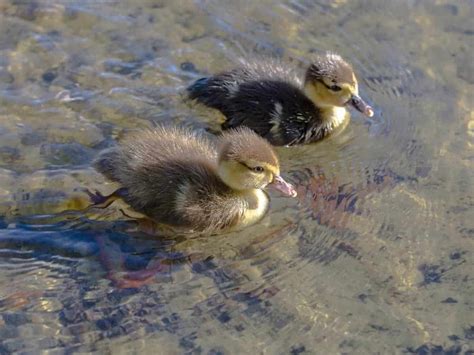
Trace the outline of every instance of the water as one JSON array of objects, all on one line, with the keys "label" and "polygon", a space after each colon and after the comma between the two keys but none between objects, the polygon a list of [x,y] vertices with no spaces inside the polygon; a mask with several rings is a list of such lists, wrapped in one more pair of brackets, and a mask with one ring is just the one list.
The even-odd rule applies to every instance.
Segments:
[{"label": "water", "polygon": [[[474,350],[473,283],[473,165],[474,153],[473,1],[258,1],[39,1],[0,1],[0,336],[0,353],[70,352],[231,354],[236,353],[298,354],[305,353],[430,353],[469,354]],[[302,68],[313,52],[322,50],[335,50],[352,62],[358,74],[361,94],[377,111],[371,122],[354,112],[351,124],[341,133],[315,145],[278,149],[285,174],[299,189],[297,201],[273,196],[271,212],[261,223],[241,232],[216,237],[186,238],[153,238],[144,233],[114,205],[103,211],[82,211],[88,203],[83,187],[108,193],[114,188],[90,168],[91,158],[131,129],[151,126],[157,122],[176,122],[202,131],[219,129],[219,115],[182,102],[181,89],[200,76],[234,66],[243,55],[277,55]]]}]

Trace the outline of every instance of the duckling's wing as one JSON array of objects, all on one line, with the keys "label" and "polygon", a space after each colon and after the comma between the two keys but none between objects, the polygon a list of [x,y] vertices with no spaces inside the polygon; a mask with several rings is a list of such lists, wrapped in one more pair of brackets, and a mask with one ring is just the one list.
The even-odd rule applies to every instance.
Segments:
[{"label": "duckling's wing", "polygon": [[234,128],[243,125],[248,127],[267,139],[274,145],[284,145],[299,140],[306,130],[311,119],[317,119],[317,117],[313,117],[315,113],[315,108],[312,102],[295,86],[283,81],[271,80],[261,80],[242,84],[237,94],[228,103],[223,112],[227,119],[223,126],[224,129]]},{"label": "duckling's wing", "polygon": [[206,179],[206,184],[199,184],[191,185],[185,190],[181,189],[176,202],[176,212],[190,225],[196,229],[205,232],[214,232],[232,227],[238,224],[243,217],[244,213],[243,201],[237,197],[224,193],[228,188],[219,181],[213,183]]},{"label": "duckling's wing", "polygon": [[217,231],[237,223],[242,213],[241,205],[231,197],[223,198],[229,188],[218,178],[214,167],[208,165],[203,161],[174,160],[168,162],[167,166],[158,165],[139,168],[126,182],[128,195],[123,199],[137,211],[146,215],[158,222],[177,227],[183,227],[200,231]]}]

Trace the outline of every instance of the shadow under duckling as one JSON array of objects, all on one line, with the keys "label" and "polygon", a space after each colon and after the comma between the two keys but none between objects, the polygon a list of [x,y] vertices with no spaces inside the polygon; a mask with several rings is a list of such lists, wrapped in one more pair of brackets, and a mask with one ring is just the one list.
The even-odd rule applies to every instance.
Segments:
[{"label": "shadow under duckling", "polygon": [[183,128],[175,127],[159,127],[152,130],[146,130],[132,134],[125,138],[119,146],[105,150],[94,162],[95,169],[112,181],[119,183],[121,187],[109,196],[90,195],[96,205],[106,206],[119,197],[136,211],[145,215],[154,221],[171,227],[194,232],[215,233],[240,229],[258,222],[267,213],[269,206],[269,196],[262,190],[268,185],[274,187],[285,195],[295,197],[297,191],[280,176],[279,160],[270,144],[249,129],[244,127],[226,132],[219,139],[216,145],[208,139]]},{"label": "shadow under duckling", "polygon": [[187,88],[188,98],[220,111],[227,119],[222,125],[223,130],[243,126],[247,126],[274,145],[294,145],[314,142],[320,140],[349,121],[349,114],[345,107],[352,106],[370,118],[374,115],[373,109],[358,96],[358,83],[352,67],[338,55],[331,52],[317,57],[307,69],[303,82],[292,68],[289,68],[279,61],[271,59],[265,61],[245,62],[242,67],[205,78],[199,79]]}]

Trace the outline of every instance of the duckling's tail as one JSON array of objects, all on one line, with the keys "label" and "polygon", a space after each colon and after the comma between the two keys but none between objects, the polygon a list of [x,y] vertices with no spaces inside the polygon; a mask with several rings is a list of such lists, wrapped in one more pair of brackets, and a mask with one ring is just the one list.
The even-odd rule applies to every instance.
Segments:
[{"label": "duckling's tail", "polygon": [[200,103],[210,107],[222,110],[229,94],[229,91],[225,83],[222,78],[218,77],[205,77],[197,80],[187,88],[189,99],[196,100]]},{"label": "duckling's tail", "polygon": [[111,181],[120,182],[118,175],[120,164],[120,152],[115,148],[111,148],[104,151],[94,160],[92,164],[95,169],[102,174],[107,178],[111,180]]},{"label": "duckling's tail", "polygon": [[197,80],[187,88],[187,89],[191,96],[191,94],[199,92],[199,91],[207,88],[209,83],[210,78],[208,77],[204,77]]},{"label": "duckling's tail", "polygon": [[210,78],[206,77],[204,77],[197,80],[187,88],[187,90],[190,99],[196,99],[200,101],[202,100],[203,96],[205,96],[206,92],[209,88],[209,82]]}]

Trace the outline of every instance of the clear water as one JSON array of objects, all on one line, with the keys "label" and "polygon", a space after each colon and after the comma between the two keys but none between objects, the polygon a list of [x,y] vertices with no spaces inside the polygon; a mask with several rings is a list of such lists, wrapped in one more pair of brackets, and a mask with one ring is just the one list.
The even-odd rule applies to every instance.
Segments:
[{"label": "clear water", "polygon": [[[473,239],[474,235],[474,99],[474,3],[470,1],[382,1],[374,0],[156,1],[2,1],[0,10],[0,353],[62,353],[66,352],[236,354],[367,353],[472,354],[474,335]],[[122,215],[119,204],[99,213],[81,212],[88,202],[83,187],[108,192],[113,188],[89,167],[92,158],[130,129],[150,126],[157,122],[176,122],[199,130],[218,129],[219,115],[182,103],[181,90],[197,77],[235,66],[239,58],[257,53],[284,57],[294,65],[303,66],[317,50],[335,50],[352,62],[359,76],[361,93],[376,109],[376,117],[370,122],[354,112],[350,126],[338,135],[314,145],[278,149],[286,175],[299,189],[297,201],[273,196],[271,212],[262,223],[238,233],[206,238],[150,238]]]}]

